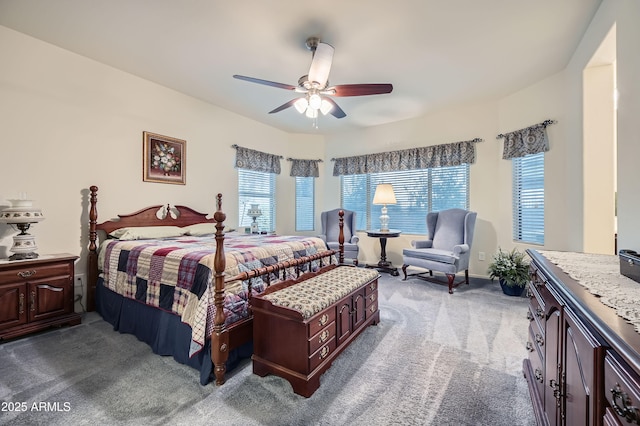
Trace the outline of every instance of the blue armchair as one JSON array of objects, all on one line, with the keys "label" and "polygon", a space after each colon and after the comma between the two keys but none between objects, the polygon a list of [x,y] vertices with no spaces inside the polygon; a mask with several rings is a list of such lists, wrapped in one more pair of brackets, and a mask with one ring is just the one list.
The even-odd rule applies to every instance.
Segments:
[{"label": "blue armchair", "polygon": [[429,240],[412,241],[413,248],[403,250],[403,266],[404,280],[407,280],[407,268],[411,266],[429,270],[429,277],[423,276],[424,272],[412,274],[432,281],[433,272],[445,273],[447,279],[449,294],[453,293],[453,288],[460,284],[454,282],[456,274],[461,271],[465,271],[465,283],[469,284],[468,269],[477,213],[461,209],[450,209],[428,213],[426,219]]},{"label": "blue armchair", "polygon": [[344,249],[344,258],[352,259],[354,265],[358,265],[358,260],[359,248],[358,246],[359,238],[356,234],[356,212],[342,209],[336,209],[329,211],[321,212],[321,224],[322,234],[318,236],[325,241],[330,249],[339,250],[339,245],[338,241],[339,233],[339,211],[343,210],[344,214],[343,219]]}]

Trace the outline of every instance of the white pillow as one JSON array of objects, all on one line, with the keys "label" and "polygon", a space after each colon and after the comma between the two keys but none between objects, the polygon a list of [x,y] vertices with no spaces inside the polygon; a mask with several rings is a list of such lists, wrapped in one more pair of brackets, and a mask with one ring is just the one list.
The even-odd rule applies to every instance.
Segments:
[{"label": "white pillow", "polygon": [[194,236],[200,236],[212,234],[216,233],[215,223],[200,223],[187,226],[180,228],[184,231],[185,235]]},{"label": "white pillow", "polygon": [[118,229],[110,233],[109,236],[122,240],[156,239],[161,238],[177,237],[180,236],[185,235],[186,231],[179,227],[175,226],[150,226],[146,227],[127,227]]}]

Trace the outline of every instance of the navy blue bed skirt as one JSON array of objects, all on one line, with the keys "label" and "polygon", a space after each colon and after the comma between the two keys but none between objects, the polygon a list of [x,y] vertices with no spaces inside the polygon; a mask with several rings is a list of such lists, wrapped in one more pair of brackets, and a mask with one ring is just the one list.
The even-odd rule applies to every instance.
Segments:
[{"label": "navy blue bed skirt", "polygon": [[[205,346],[201,351],[190,358],[189,353],[191,338],[191,328],[176,315],[144,304],[135,300],[126,298],[104,287],[100,277],[96,290],[96,311],[119,332],[133,335],[150,346],[154,353],[165,356],[172,356],[178,362],[192,367],[200,371],[200,384],[205,385],[212,380],[211,341],[207,340]],[[250,342],[230,352],[226,365],[227,371],[231,371],[242,359],[251,357],[252,351],[252,343]]]}]

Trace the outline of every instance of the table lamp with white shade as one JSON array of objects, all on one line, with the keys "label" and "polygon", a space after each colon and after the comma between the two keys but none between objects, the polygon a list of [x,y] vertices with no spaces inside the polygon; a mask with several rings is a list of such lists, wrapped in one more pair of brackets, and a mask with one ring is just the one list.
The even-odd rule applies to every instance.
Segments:
[{"label": "table lamp with white shade", "polygon": [[392,184],[381,183],[377,185],[373,200],[373,205],[383,205],[381,210],[380,223],[380,231],[389,231],[389,217],[387,214],[387,204],[395,204],[397,203],[395,195]]},{"label": "table lamp with white shade", "polygon": [[0,213],[0,222],[5,223],[15,228],[21,232],[13,237],[13,245],[10,249],[14,254],[8,258],[11,260],[15,260],[34,259],[38,257],[37,248],[34,236],[26,232],[32,223],[37,223],[45,219],[40,209],[33,206],[33,201],[25,199],[10,199],[11,207],[5,208]]}]

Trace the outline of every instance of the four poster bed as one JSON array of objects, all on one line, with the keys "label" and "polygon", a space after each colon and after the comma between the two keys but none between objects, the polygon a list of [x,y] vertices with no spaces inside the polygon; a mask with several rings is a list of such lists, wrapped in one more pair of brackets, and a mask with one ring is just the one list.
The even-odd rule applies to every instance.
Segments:
[{"label": "four poster bed", "polygon": [[[87,262],[88,310],[96,310],[119,332],[133,334],[150,345],[155,353],[173,356],[176,361],[200,370],[200,382],[204,385],[210,381],[213,373],[217,386],[224,383],[226,370],[234,367],[238,360],[250,357],[252,350],[253,318],[249,304],[252,294],[261,294],[270,284],[289,279],[296,279],[324,273],[344,261],[342,219],[340,214],[340,251],[329,250],[321,239],[312,237],[241,234],[235,232],[223,233],[226,216],[222,211],[222,194],[217,195],[217,210],[212,219],[186,206],[155,205],[99,224],[97,210],[97,186],[90,186],[89,251]],[[98,240],[98,230],[105,233]]]}]

